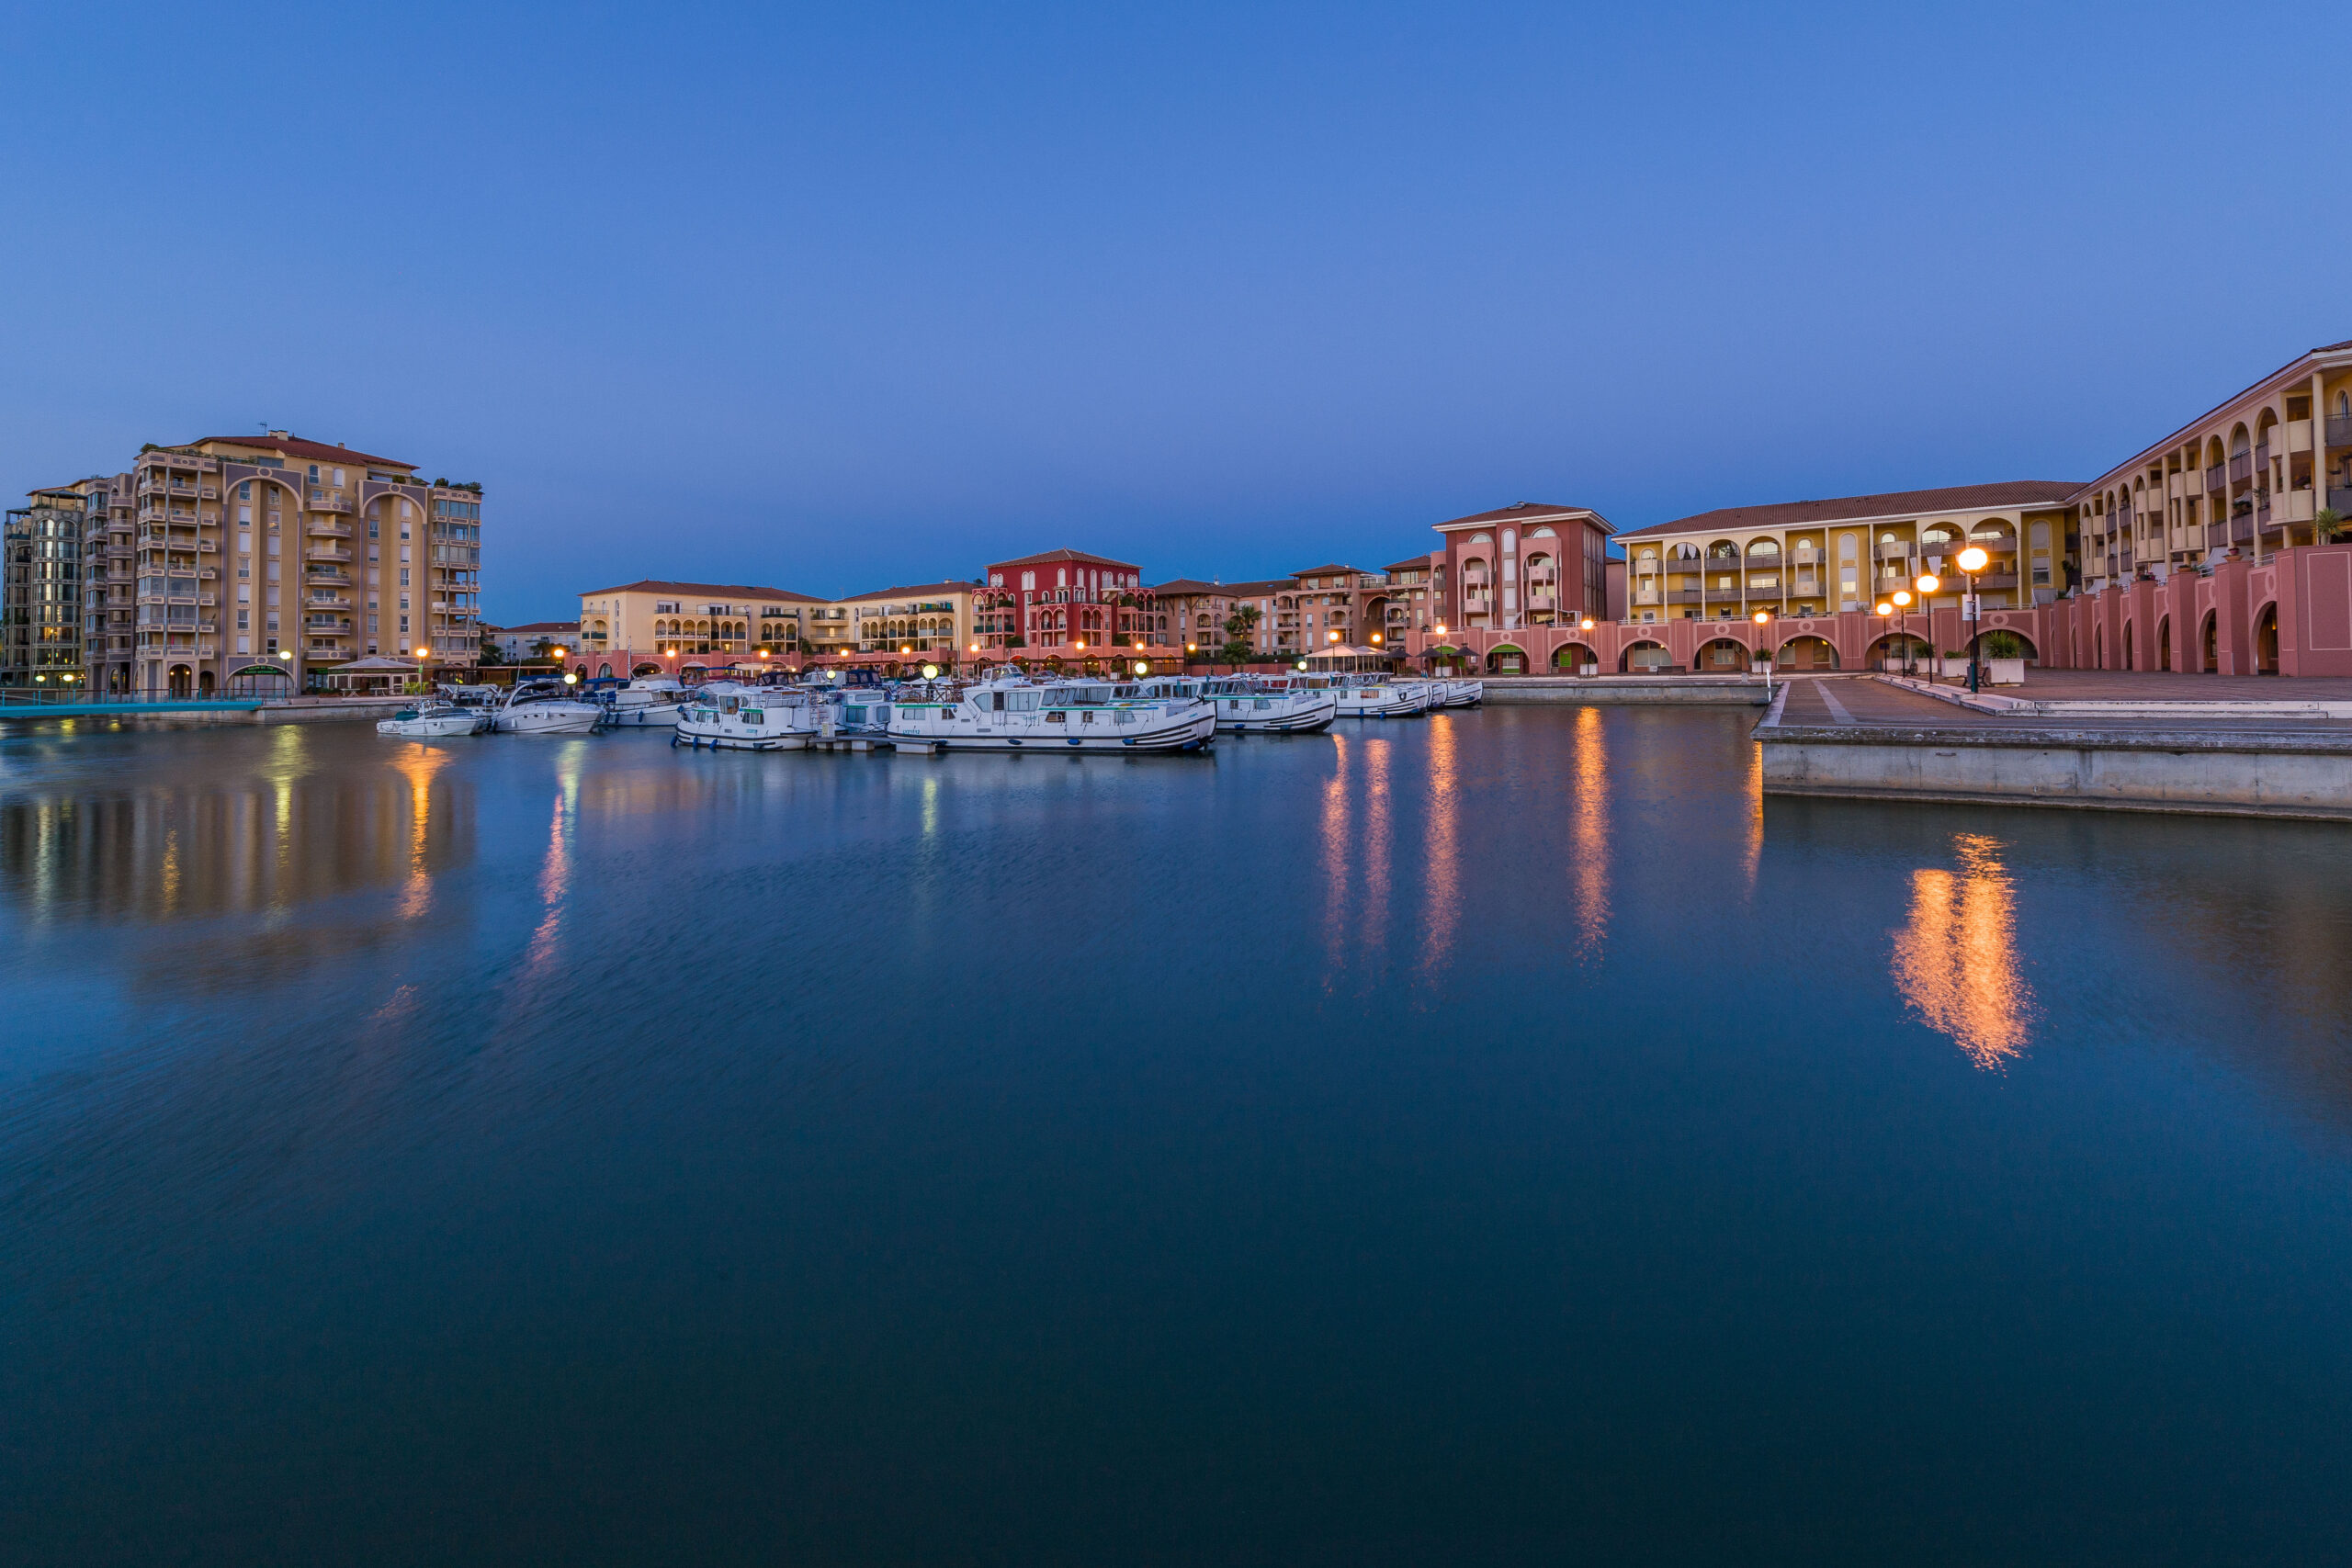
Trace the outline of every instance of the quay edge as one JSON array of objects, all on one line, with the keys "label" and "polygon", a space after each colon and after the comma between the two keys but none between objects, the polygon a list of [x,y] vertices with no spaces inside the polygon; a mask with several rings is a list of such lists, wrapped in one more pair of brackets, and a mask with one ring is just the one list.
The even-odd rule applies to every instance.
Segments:
[{"label": "quay edge", "polygon": [[2352,737],[2245,730],[2168,730],[2156,726],[2123,733],[2052,728],[1989,729],[1782,727],[1768,718],[1754,734],[1761,750],[1762,793],[1926,803],[2023,806],[2352,822]]},{"label": "quay edge", "polygon": [[1487,676],[1482,677],[1484,702],[1492,705],[1623,705],[1767,706],[1766,683],[1758,677],[1691,675],[1658,677],[1627,676]]}]

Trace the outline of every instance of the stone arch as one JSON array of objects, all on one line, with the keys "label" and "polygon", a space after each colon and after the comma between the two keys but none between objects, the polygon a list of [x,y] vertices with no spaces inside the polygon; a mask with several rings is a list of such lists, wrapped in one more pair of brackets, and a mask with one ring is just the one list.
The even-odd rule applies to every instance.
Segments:
[{"label": "stone arch", "polygon": [[597,679],[608,679],[613,677],[613,668],[609,661],[604,661],[599,664],[597,671]]},{"label": "stone arch", "polygon": [[1590,647],[1580,642],[1572,641],[1563,644],[1555,650],[1552,660],[1553,667],[1556,670],[1572,672],[1580,671],[1584,666],[1598,664],[1597,652]]},{"label": "stone arch", "polygon": [[1498,643],[1487,651],[1485,660],[1486,671],[1488,674],[1508,675],[1526,673],[1530,661],[1527,651],[1514,643]]},{"label": "stone arch", "polygon": [[658,662],[647,661],[636,664],[631,670],[632,677],[645,677],[662,673],[662,668]]},{"label": "stone arch", "polygon": [[1752,539],[1748,542],[1746,552],[1749,557],[1779,558],[1782,552],[1780,541],[1776,538],[1768,536]]},{"label": "stone arch", "polygon": [[2203,615],[2199,633],[2199,673],[2218,673],[2218,616],[2216,611],[2209,610]]},{"label": "stone arch", "polygon": [[185,700],[192,694],[193,685],[193,673],[190,666],[184,664],[175,664],[169,667],[167,677],[167,694],[174,700]]},{"label": "stone arch", "polygon": [[2160,616],[2154,631],[2154,668],[2161,671],[2170,671],[2173,667],[2169,616]]},{"label": "stone arch", "polygon": [[2258,608],[2254,618],[2254,663],[2256,674],[2279,674],[2278,609],[2277,601],[2267,601]]},{"label": "stone arch", "polygon": [[226,683],[227,695],[239,698],[266,698],[291,696],[293,688],[290,675],[281,667],[266,663],[245,665],[231,673]]},{"label": "stone arch", "polygon": [[1791,669],[1838,669],[1841,663],[1834,644],[1813,633],[1804,633],[1790,637],[1776,650],[1773,661],[1776,666]]},{"label": "stone arch", "polygon": [[1694,652],[1690,668],[1693,673],[1731,673],[1747,671],[1752,664],[1752,655],[1745,641],[1731,637],[1715,637],[1705,641]]},{"label": "stone arch", "polygon": [[2122,662],[2120,668],[2128,671],[2137,669],[2136,655],[2139,651],[2136,646],[2135,627],[2133,620],[2128,617],[2123,621],[2121,651]]},{"label": "stone arch", "polygon": [[1864,665],[1898,670],[1926,665],[1931,668],[1932,648],[1928,639],[1916,630],[1891,628],[1871,642],[1864,651]]},{"label": "stone arch", "polygon": [[1664,644],[1652,638],[1636,638],[1629,643],[1621,654],[1618,662],[1621,672],[1655,672],[1671,666],[1671,655]]}]

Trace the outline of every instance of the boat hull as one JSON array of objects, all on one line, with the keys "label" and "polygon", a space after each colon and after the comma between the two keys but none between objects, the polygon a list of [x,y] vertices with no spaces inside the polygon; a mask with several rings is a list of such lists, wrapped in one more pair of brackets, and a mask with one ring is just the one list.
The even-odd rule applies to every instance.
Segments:
[{"label": "boat hull", "polygon": [[1084,723],[1082,709],[1058,710],[1070,716],[1056,721],[1041,714],[998,715],[987,722],[894,721],[888,735],[894,742],[951,750],[1072,754],[1119,754],[1191,752],[1211,747],[1217,728],[1216,716],[1205,704],[1197,704],[1192,710],[1176,716],[1159,716],[1130,725],[1118,725],[1109,710],[1099,710],[1097,723]]},{"label": "boat hull", "polygon": [[412,719],[390,719],[379,721],[376,728],[379,735],[397,738],[418,739],[450,738],[476,734],[482,727],[481,716],[475,714],[462,714]]},{"label": "boat hull", "polygon": [[[1219,733],[1265,733],[1303,734],[1318,733],[1329,728],[1340,715],[1336,696],[1326,694],[1321,700],[1310,702],[1281,697],[1268,699],[1224,697],[1214,699],[1217,707],[1216,728]],[[1257,705],[1262,701],[1269,705],[1261,708]]]},{"label": "boat hull", "polygon": [[497,733],[540,736],[570,736],[594,733],[603,716],[600,709],[585,705],[532,705],[499,713],[493,724]]},{"label": "boat hull", "polygon": [[609,711],[609,724],[614,728],[675,728],[680,721],[683,709],[680,705],[662,704],[633,706],[616,706]]}]

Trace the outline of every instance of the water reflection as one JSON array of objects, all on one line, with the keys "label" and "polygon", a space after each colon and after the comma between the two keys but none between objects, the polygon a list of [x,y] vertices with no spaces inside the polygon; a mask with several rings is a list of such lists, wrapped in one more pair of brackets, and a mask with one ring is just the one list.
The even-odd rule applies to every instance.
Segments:
[{"label": "water reflection", "polygon": [[1428,719],[1428,735],[1425,902],[1421,934],[1424,973],[1435,973],[1449,958],[1460,914],[1460,769],[1456,719],[1442,712]]},{"label": "water reflection", "polygon": [[1950,1036],[1981,1068],[1996,1069],[2021,1054],[2028,1042],[2034,1005],[2030,989],[2021,976],[2014,936],[2015,896],[2012,880],[1998,857],[2001,841],[1983,835],[1957,834],[1952,842],[1961,868],[1923,867],[1913,872],[1910,921],[1895,937],[1892,967],[1897,987],[1906,1003],[1931,1027]]},{"label": "water reflection", "polygon": [[1589,960],[1599,956],[1607,934],[1610,910],[1610,813],[1607,746],[1601,712],[1593,705],[1580,705],[1577,711],[1573,755],[1574,787],[1571,829],[1574,854],[1569,871],[1578,958]]},{"label": "water reflection", "polygon": [[1334,761],[1324,786],[1319,820],[1319,835],[1325,886],[1323,931],[1327,983],[1342,967],[1349,946],[1347,899],[1351,847],[1349,778],[1351,756],[1356,743],[1347,734],[1333,734]]},{"label": "water reflection", "polygon": [[474,786],[445,770],[447,755],[420,746],[381,766],[325,771],[313,767],[300,739],[273,739],[258,766],[217,769],[205,752],[167,769],[141,768],[127,788],[117,773],[66,768],[17,779],[0,802],[0,906],[24,923],[169,921],[261,912],[281,926],[302,906],[368,887],[401,887],[403,915],[423,913],[433,878],[473,857]]}]

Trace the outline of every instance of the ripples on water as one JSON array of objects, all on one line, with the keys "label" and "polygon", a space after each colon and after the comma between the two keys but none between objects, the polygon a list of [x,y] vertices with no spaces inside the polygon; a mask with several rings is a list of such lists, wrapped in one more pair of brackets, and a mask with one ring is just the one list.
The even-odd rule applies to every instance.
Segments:
[{"label": "ripples on water", "polygon": [[37,1560],[1510,1561],[1568,1552],[1680,1561],[2318,1559],[2336,1550],[2346,1517],[2349,840],[2331,827],[1763,800],[1746,716],[1509,708],[1166,759],[715,757],[635,737],[399,744],[345,727],[0,739],[0,1000],[13,1022],[0,1063],[0,1554]]}]

